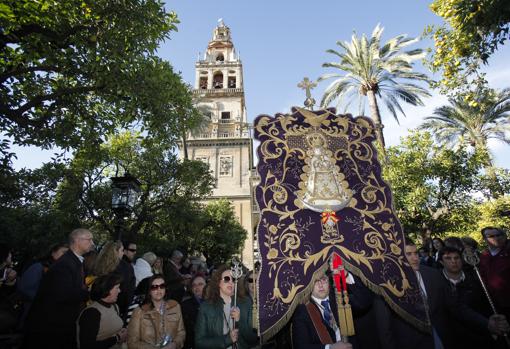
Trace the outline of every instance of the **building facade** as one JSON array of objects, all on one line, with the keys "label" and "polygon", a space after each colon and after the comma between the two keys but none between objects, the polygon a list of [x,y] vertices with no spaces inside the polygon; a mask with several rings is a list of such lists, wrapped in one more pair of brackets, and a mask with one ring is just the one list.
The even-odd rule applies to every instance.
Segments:
[{"label": "building facade", "polygon": [[190,159],[200,160],[208,164],[215,179],[215,188],[208,200],[226,198],[233,204],[236,216],[248,234],[241,256],[242,262],[249,267],[253,264],[254,254],[254,231],[257,223],[258,213],[252,197],[254,180],[253,159],[253,143],[250,134],[250,125],[247,121],[244,90],[242,63],[234,47],[231,36],[230,29],[220,20],[213,33],[213,38],[209,43],[205,54],[199,58],[195,65],[195,71],[196,75],[193,92],[198,102],[198,108],[203,111],[208,119],[207,125],[199,131],[191,134],[187,142],[188,155]]}]

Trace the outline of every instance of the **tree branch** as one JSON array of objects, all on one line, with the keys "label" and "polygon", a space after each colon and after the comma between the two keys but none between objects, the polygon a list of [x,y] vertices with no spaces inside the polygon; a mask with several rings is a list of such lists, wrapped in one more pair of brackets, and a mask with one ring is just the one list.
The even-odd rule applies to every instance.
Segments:
[{"label": "tree branch", "polygon": [[21,75],[26,73],[39,71],[48,72],[58,72],[62,71],[61,69],[56,66],[50,65],[44,65],[40,66],[22,67],[17,67],[7,71],[2,74],[0,74],[0,83],[2,83],[9,78]]},{"label": "tree branch", "polygon": [[47,115],[46,117],[37,119],[30,119],[22,115],[28,111],[28,110],[42,104],[47,101],[55,99],[62,96],[87,92],[96,91],[103,87],[98,86],[78,86],[80,87],[67,88],[63,88],[49,94],[37,96],[17,109],[12,109],[5,104],[0,104],[0,113],[3,113],[6,118],[24,128],[33,127],[43,127],[45,122],[49,120],[52,115]]}]

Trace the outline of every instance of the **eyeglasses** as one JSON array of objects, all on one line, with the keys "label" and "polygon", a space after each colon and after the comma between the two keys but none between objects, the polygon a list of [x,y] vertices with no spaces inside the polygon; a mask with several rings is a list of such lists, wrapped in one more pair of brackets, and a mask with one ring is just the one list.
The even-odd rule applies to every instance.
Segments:
[{"label": "eyeglasses", "polygon": [[164,283],[160,284],[155,284],[150,286],[150,289],[153,290],[157,290],[158,288],[162,290],[165,290],[166,288],[166,284]]},{"label": "eyeglasses", "polygon": [[136,252],[138,250],[136,249],[127,248],[128,251],[132,252]]},{"label": "eyeglasses", "polygon": [[222,279],[225,283],[232,282],[234,282],[234,279],[232,277],[228,276],[224,276]]},{"label": "eyeglasses", "polygon": [[253,283],[254,279],[250,277],[251,278],[247,278],[247,279],[249,283]]}]

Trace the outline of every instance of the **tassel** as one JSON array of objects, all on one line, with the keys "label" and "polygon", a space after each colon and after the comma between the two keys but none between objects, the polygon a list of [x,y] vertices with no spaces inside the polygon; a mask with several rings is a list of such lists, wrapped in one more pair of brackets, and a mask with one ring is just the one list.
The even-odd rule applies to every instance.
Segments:
[{"label": "tassel", "polygon": [[355,335],[355,331],[353,321],[352,309],[350,304],[349,303],[349,299],[346,291],[344,291],[345,308],[346,328],[346,335],[349,336],[353,336]]},{"label": "tassel", "polygon": [[342,294],[339,292],[337,292],[337,297],[336,297],[338,312],[339,321],[340,333],[342,337],[346,336],[347,330],[347,321],[346,316],[345,307],[343,303]]}]

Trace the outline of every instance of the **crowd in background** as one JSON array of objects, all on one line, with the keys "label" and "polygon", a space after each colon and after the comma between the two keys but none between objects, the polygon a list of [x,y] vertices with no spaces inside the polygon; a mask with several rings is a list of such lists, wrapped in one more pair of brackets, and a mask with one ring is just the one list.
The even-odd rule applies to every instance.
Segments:
[{"label": "crowd in background", "polygon": [[[258,339],[251,325],[252,309],[251,297],[254,283],[253,278],[243,278],[238,281],[238,303],[236,308],[231,301],[220,310],[226,318],[225,336],[222,327],[209,328],[207,324],[196,326],[199,310],[205,299],[210,299],[211,307],[207,314],[214,316],[220,299],[224,302],[233,297],[234,279],[229,275],[230,269],[224,266],[209,267],[201,256],[187,257],[178,250],[173,251],[168,260],[149,251],[138,256],[137,243],[130,241],[111,241],[104,244],[99,251],[94,247],[93,233],[86,229],[76,229],[69,235],[69,243],[55,245],[45,257],[31,262],[18,274],[12,264],[12,252],[5,243],[0,245],[2,281],[0,285],[0,299],[5,305],[5,309],[0,308],[0,334],[20,334],[9,344],[0,340],[0,347],[25,348],[45,347],[52,348],[166,348],[171,349],[208,347],[206,343],[212,340],[238,342],[237,347],[243,349],[243,343],[255,344]],[[200,339],[195,343],[195,327],[200,328]]]},{"label": "crowd in background", "polygon": [[[95,250],[92,232],[86,229],[77,229],[70,233],[68,244],[55,244],[44,257],[27,264],[22,270],[14,270],[11,250],[4,244],[0,244],[0,334],[19,334],[9,348],[36,348],[40,347],[72,349],[113,348],[165,348],[170,349],[193,348],[243,348],[261,347],[253,322],[253,304],[258,271],[246,271],[238,282],[237,297],[233,299],[235,281],[230,268],[224,265],[211,267],[200,257],[187,257],[177,249],[166,259],[149,251],[139,255],[135,241],[112,241],[105,243],[99,251]],[[293,339],[295,348],[356,348],[360,349],[425,348],[505,348],[508,340],[510,309],[510,243],[504,230],[488,226],[481,232],[488,247],[481,252],[473,239],[451,237],[444,240],[437,238],[419,248],[408,240],[405,247],[405,258],[416,274],[432,328],[432,333],[421,332],[402,319],[380,296],[369,291],[355,275],[349,277],[356,334],[347,345],[336,335],[338,328],[331,327],[332,343],[326,344],[318,337],[304,308],[298,308],[292,321],[262,348],[290,348]],[[328,299],[329,279],[322,276],[314,281],[312,296],[305,304],[316,304],[315,291]],[[479,262],[477,269],[463,261],[464,251],[471,251]],[[325,307],[317,304],[318,312],[334,324],[334,318]],[[0,348],[7,348],[7,342],[0,341]],[[487,290],[480,284],[479,276],[484,280]],[[291,333],[292,326],[301,330]],[[490,304],[486,292],[492,297]]]}]

